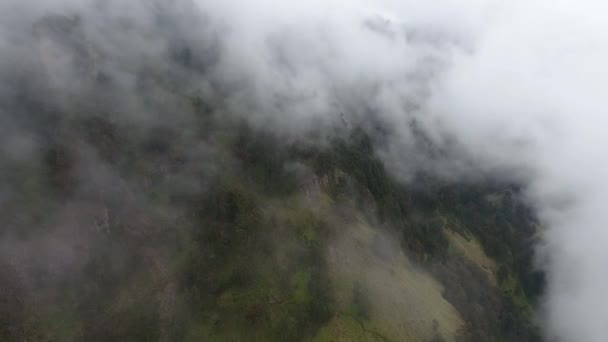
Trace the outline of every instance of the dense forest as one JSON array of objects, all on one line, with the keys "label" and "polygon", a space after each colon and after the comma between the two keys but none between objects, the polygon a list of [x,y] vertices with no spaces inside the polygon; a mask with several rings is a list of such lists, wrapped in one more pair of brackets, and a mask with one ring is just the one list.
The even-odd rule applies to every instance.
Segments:
[{"label": "dense forest", "polygon": [[[112,106],[105,89],[111,88],[113,78],[91,64],[90,52],[79,54],[92,91],[61,105],[40,96],[40,85],[17,73],[14,93],[2,103],[11,106],[15,125],[29,132],[40,143],[32,158],[10,157],[0,171],[3,181],[0,274],[0,341],[541,341],[533,310],[544,290],[544,275],[533,267],[533,246],[541,229],[518,185],[488,176],[465,182],[454,182],[421,171],[410,181],[402,181],[386,168],[376,152],[377,127],[340,122],[318,135],[325,135],[321,144],[311,139],[288,139],[227,110],[220,97],[201,97],[180,87],[166,71],[149,65],[137,71],[137,88],[162,119],[146,121],[145,125]],[[84,52],[91,48],[80,43],[77,18],[55,18],[39,24]],[[177,45],[168,57],[192,69],[197,67],[191,50]]]}]

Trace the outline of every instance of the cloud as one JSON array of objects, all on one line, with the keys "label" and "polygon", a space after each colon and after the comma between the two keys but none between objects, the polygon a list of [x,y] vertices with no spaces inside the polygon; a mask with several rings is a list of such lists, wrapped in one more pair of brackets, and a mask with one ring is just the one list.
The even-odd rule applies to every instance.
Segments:
[{"label": "cloud", "polygon": [[[608,278],[604,269],[608,261],[606,216],[602,207],[608,202],[608,172],[605,98],[604,93],[608,78],[608,41],[605,36],[608,26],[603,18],[607,5],[599,1],[566,2],[537,0],[524,2],[476,1],[442,1],[433,3],[378,1],[372,6],[367,2],[349,1],[272,3],[261,1],[245,4],[233,1],[214,4],[199,0],[199,5],[226,24],[230,33],[224,41],[228,61],[249,76],[257,90],[256,97],[277,120],[297,121],[304,117],[319,115],[326,119],[346,111],[349,121],[364,121],[370,114],[391,127],[388,146],[380,151],[396,174],[409,174],[408,167],[417,156],[413,144],[412,119],[416,121],[437,148],[447,151],[438,162],[423,157],[413,165],[456,178],[478,172],[497,172],[524,181],[547,230],[539,253],[544,256],[550,282],[544,311],[548,337],[563,340],[604,341],[607,335],[608,307],[605,292],[608,287]],[[453,154],[455,141],[461,153]],[[290,99],[283,104],[275,98]]]},{"label": "cloud", "polygon": [[[11,160],[37,159],[36,146],[44,144],[19,116],[35,107],[18,104],[24,74],[29,81],[25,94],[38,97],[37,101],[75,110],[81,108],[74,98],[90,96],[109,108],[118,122],[179,130],[191,122],[192,112],[170,111],[180,104],[168,91],[139,78],[146,67],[167,72],[172,86],[222,103],[219,114],[243,116],[256,126],[289,137],[303,137],[320,128],[329,131],[343,120],[351,127],[362,126],[372,132],[380,124],[384,129],[376,149],[396,176],[406,181],[417,171],[433,172],[455,180],[492,173],[527,183],[528,195],[547,229],[538,252],[550,277],[544,313],[548,337],[561,341],[606,341],[608,320],[608,273],[604,272],[608,259],[608,215],[603,207],[608,201],[608,135],[604,134],[606,124],[605,87],[608,82],[608,44],[604,14],[608,6],[600,1],[548,1],[446,0],[423,3],[416,1],[269,1],[176,1],[169,5],[155,2],[41,0],[26,2],[8,1],[0,4],[0,121],[3,132],[2,149]],[[46,28],[36,40],[32,25],[46,14],[67,14],[62,24],[81,21],[69,32],[87,38],[64,41],[57,38]],[[104,88],[96,83],[100,76],[108,78],[113,86]],[[428,143],[420,146],[421,133]]]}]

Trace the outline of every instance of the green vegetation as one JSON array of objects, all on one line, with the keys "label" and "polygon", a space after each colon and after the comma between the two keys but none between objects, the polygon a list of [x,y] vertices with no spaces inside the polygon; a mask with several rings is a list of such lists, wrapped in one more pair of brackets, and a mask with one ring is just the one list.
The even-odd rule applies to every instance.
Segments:
[{"label": "green vegetation", "polygon": [[[371,341],[404,340],[400,329],[377,323],[394,312],[407,314],[407,310],[384,310],[382,305],[402,302],[377,297],[381,289],[387,296],[403,294],[403,289],[375,283],[356,272],[347,273],[352,279],[333,278],[328,263],[328,251],[363,254],[353,269],[378,270],[393,282],[404,283],[407,277],[420,277],[410,284],[429,284],[444,308],[445,321],[465,323],[455,340],[469,341],[540,341],[530,313],[544,287],[543,275],[532,268],[532,247],[537,225],[529,208],[519,201],[517,187],[490,180],[467,184],[453,184],[421,174],[410,184],[397,182],[374,153],[372,138],[362,129],[355,129],[349,137],[330,141],[326,146],[281,142],[274,135],[255,129],[238,120],[218,117],[212,105],[200,98],[179,95],[173,87],[150,76],[141,82],[157,82],[193,115],[187,125],[153,124],[146,129],[116,120],[113,115],[92,109],[87,115],[59,114],[32,104],[50,124],[37,128],[47,141],[40,160],[14,163],[6,172],[13,197],[0,211],[7,224],[3,234],[18,246],[0,266],[0,340],[5,341]],[[447,230],[479,241],[486,255],[497,263],[496,284],[489,279],[487,271],[452,249]],[[451,338],[440,333],[444,327],[427,312],[424,321],[409,324],[438,341]],[[352,241],[354,247],[340,251],[337,239],[357,233],[366,234],[366,239]],[[377,235],[387,231],[398,240],[394,252]],[[355,232],[357,224],[364,225],[366,230]],[[339,258],[338,267],[350,265]],[[419,317],[402,317],[414,321]]]},{"label": "green vegetation", "polygon": [[[532,262],[532,246],[537,224],[530,210],[520,201],[516,200],[517,188],[508,184],[502,184],[489,180],[473,184],[451,184],[422,175],[410,186],[399,184],[393,180],[373,154],[369,137],[361,131],[355,131],[348,141],[340,140],[334,143],[333,148],[318,155],[314,161],[318,173],[331,176],[328,190],[338,201],[342,196],[359,198],[362,212],[372,206],[382,222],[394,226],[401,232],[403,249],[410,257],[429,268],[433,274],[445,285],[444,297],[459,311],[467,323],[467,327],[460,337],[464,340],[483,341],[487,340],[530,341],[540,340],[538,330],[531,321],[531,311],[544,287],[543,274],[534,270]],[[481,269],[459,255],[449,255],[449,242],[443,230],[453,230],[465,236],[471,235],[479,239],[486,254],[499,264],[499,288],[495,288]],[[487,197],[499,193],[502,201],[489,201]],[[335,177],[337,168],[347,176]],[[349,185],[348,178],[355,180]]]}]

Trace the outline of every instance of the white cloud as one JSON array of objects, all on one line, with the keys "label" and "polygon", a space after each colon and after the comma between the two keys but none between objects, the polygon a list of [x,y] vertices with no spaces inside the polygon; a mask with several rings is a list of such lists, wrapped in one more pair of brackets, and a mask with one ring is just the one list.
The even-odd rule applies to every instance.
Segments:
[{"label": "white cloud", "polygon": [[[234,91],[227,102],[233,110],[244,112],[254,121],[293,133],[304,131],[319,120],[333,122],[344,112],[353,123],[372,115],[394,129],[390,146],[381,153],[397,172],[411,172],[401,165],[411,165],[412,153],[411,119],[415,118],[440,147],[446,134],[456,138],[473,162],[449,158],[429,167],[443,167],[442,173],[459,176],[478,171],[508,171],[522,174],[548,228],[542,250],[548,256],[549,290],[545,310],[548,335],[560,341],[607,341],[608,301],[605,292],[608,288],[608,228],[608,212],[603,207],[608,200],[608,148],[606,92],[608,81],[608,23],[605,19],[608,4],[602,1],[584,0],[578,2],[551,0],[513,1],[484,0],[400,1],[395,0],[361,1],[330,0],[288,1],[251,0],[196,0],[220,35],[221,59],[212,76],[231,86]],[[149,35],[98,37],[107,49],[133,63],[140,61],[138,53],[150,57],[163,46],[145,30],[155,22],[143,12],[150,8],[137,2],[115,8],[114,14],[140,18],[139,27]],[[15,32],[8,32],[24,13],[35,16],[64,6],[86,8],[95,2],[49,0],[18,4],[15,0],[0,4],[3,31],[0,47],[13,45]],[[3,48],[0,52],[14,61],[18,50]],[[87,15],[93,19],[97,10],[91,9]],[[2,70],[7,63],[0,60]]]}]

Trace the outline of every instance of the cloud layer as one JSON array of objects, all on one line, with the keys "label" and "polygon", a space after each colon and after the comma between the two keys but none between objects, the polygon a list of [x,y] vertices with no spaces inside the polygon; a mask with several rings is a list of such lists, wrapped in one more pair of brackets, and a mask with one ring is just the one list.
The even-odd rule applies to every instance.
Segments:
[{"label": "cloud layer", "polygon": [[[608,262],[606,216],[603,206],[608,202],[608,162],[605,151],[608,146],[608,137],[603,131],[607,121],[603,93],[608,77],[608,41],[605,36],[608,26],[601,16],[607,6],[598,1],[569,2],[561,1],[504,2],[494,1],[442,1],[431,4],[405,1],[351,2],[298,2],[278,5],[263,0],[245,5],[235,1],[212,4],[199,0],[200,5],[226,26],[229,33],[223,41],[230,69],[241,70],[253,82],[255,96],[275,121],[291,123],[317,116],[327,118],[345,111],[352,121],[365,121],[370,115],[391,127],[389,143],[380,150],[397,175],[411,173],[413,141],[412,121],[416,121],[438,148],[447,151],[439,160],[429,161],[426,156],[413,165],[456,178],[479,172],[495,172],[527,182],[529,195],[547,228],[539,254],[549,274],[549,287],[544,312],[548,337],[563,341],[604,341],[607,335],[608,307],[604,291],[608,286],[605,266]],[[454,141],[462,153],[452,154]]]},{"label": "cloud layer", "polygon": [[[179,106],[175,99],[159,102],[134,96],[140,87],[133,75],[147,64],[169,68],[175,86],[222,102],[223,110],[246,118],[254,125],[297,140],[320,128],[328,130],[335,125],[362,126],[372,131],[380,124],[384,129],[376,150],[395,174],[406,182],[415,171],[425,170],[456,180],[494,173],[526,183],[529,197],[545,226],[539,257],[550,278],[543,316],[548,337],[560,341],[605,341],[608,335],[608,300],[604,292],[608,287],[608,228],[608,214],[604,207],[608,200],[608,141],[604,89],[608,81],[608,24],[603,17],[608,6],[600,1],[549,1],[445,0],[432,2],[380,0],[373,2],[356,0],[304,1],[175,1],[170,4],[147,2],[41,0],[24,3],[9,1],[0,5],[0,78],[3,152],[9,158],[22,159],[35,152],[36,142],[15,113],[13,88],[21,71],[44,74],[45,86],[55,92],[42,98],[57,105],[77,108],[73,97],[104,90],[105,102],[115,107],[116,116],[128,123],[185,127],[191,112],[166,118],[171,106]],[[47,13],[77,13],[83,29],[70,34],[86,36],[90,43],[68,49],[59,40],[50,33],[32,31],[32,25]],[[114,82],[111,89],[102,90],[83,75],[93,75],[100,69]],[[420,146],[421,131],[430,146]],[[44,70],[32,71],[34,65],[42,65]],[[167,47],[179,57],[167,55]]]}]

